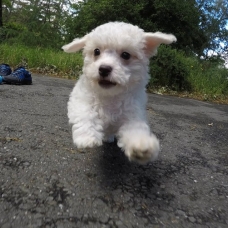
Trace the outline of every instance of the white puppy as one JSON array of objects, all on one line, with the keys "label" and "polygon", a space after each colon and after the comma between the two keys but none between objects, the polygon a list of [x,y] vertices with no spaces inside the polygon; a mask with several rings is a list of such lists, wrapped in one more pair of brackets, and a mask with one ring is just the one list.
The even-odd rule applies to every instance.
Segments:
[{"label": "white puppy", "polygon": [[148,125],[145,111],[147,98],[145,87],[149,79],[148,70],[149,58],[156,53],[158,46],[163,43],[168,45],[176,40],[175,36],[158,32],[154,33],[146,33],[138,27],[133,25],[121,22],[112,22],[99,26],[90,33],[81,38],[75,40],[71,43],[63,46],[64,52],[76,52],[83,48],[84,60],[83,72],[70,95],[68,106],[68,111],[69,123],[72,124],[72,131],[74,144],[79,148],[93,147],[102,145],[103,141],[113,142],[115,134],[118,141],[118,146],[123,150],[130,161],[136,161],[141,164],[144,164],[155,159],[159,151],[159,142],[155,135],[151,133]]}]

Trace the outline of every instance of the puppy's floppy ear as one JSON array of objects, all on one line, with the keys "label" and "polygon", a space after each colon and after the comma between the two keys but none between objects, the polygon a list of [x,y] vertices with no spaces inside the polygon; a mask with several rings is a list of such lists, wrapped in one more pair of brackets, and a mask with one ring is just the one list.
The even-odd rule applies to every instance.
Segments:
[{"label": "puppy's floppy ear", "polygon": [[145,40],[145,52],[148,58],[156,54],[157,52],[157,48],[158,48],[160,44],[170,44],[177,41],[175,40],[177,40],[175,36],[171,34],[167,34],[159,32],[155,32],[157,33],[146,33],[144,34]]},{"label": "puppy's floppy ear", "polygon": [[83,48],[85,45],[87,39],[87,35],[81,38],[77,38],[75,39],[70,43],[68,44],[63,46],[62,48],[65,52],[69,53],[76,52],[82,49],[83,49]]}]

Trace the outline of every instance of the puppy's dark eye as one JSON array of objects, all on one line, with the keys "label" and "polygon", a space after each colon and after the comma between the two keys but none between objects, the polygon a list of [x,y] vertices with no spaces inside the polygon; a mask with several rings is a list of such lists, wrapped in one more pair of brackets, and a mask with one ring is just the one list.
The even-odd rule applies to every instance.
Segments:
[{"label": "puppy's dark eye", "polygon": [[129,53],[125,52],[124,51],[121,55],[122,58],[126,60],[129,60],[131,56]]},{"label": "puppy's dark eye", "polygon": [[100,55],[100,50],[99,49],[95,49],[94,52],[94,56],[96,56]]}]

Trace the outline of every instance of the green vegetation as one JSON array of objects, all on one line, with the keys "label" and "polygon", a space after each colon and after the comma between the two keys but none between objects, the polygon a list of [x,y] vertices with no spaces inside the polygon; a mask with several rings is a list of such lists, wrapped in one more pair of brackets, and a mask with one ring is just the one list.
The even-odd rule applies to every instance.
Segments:
[{"label": "green vegetation", "polygon": [[[228,97],[228,73],[227,69],[217,67],[217,59],[214,64],[213,61],[200,61],[195,57],[187,57],[185,53],[176,50],[168,46],[161,46],[157,55],[151,59],[150,69],[151,79],[148,85],[148,91],[160,91],[161,93],[176,94],[175,91],[179,94],[188,91],[189,96],[197,97],[206,100],[221,100],[225,101]],[[34,48],[18,45],[0,44],[0,51],[2,54],[0,57],[0,62],[5,62],[14,67],[26,63],[30,71],[34,73],[39,73],[72,79],[76,79],[81,73],[83,62],[81,53],[68,54],[60,50],[58,51],[52,49],[40,48],[41,47]],[[171,76],[175,74],[175,78]]]},{"label": "green vegetation", "polygon": [[[99,25],[111,21],[123,21],[137,25],[148,32],[160,31],[167,33],[173,33],[177,38],[178,42],[169,46],[160,46],[157,56],[151,58],[150,69],[151,79],[148,85],[148,90],[172,94],[183,94],[204,99],[215,100],[222,99],[228,101],[228,69],[224,68],[224,62],[228,60],[228,1],[224,0],[162,0],[131,0],[89,0],[76,2],[69,0],[30,1],[12,0],[1,0],[0,5],[0,12],[0,40],[0,62],[7,63],[14,67],[27,64],[30,71],[45,74],[49,74],[60,77],[77,78],[82,68],[82,58],[81,53],[73,54],[66,54],[61,51],[61,46],[72,41],[76,37],[83,36]],[[216,51],[216,55],[210,54]]]},{"label": "green vegetation", "polygon": [[0,44],[0,51],[1,55],[0,58],[0,62],[7,63],[11,66],[15,67],[21,65],[28,64],[28,68],[33,72],[44,73],[61,77],[73,78],[77,78],[81,72],[82,68],[82,64],[83,62],[82,57],[80,53],[70,54],[65,53],[60,50],[58,51],[51,49],[36,47],[34,48],[21,45],[16,45]]},{"label": "green vegetation", "polygon": [[200,60],[193,56],[188,56],[182,51],[178,51],[168,46],[162,46],[159,50],[157,56],[154,57],[151,62],[151,68],[150,73],[152,78],[149,87],[158,86],[167,87],[173,90],[178,91],[187,91],[213,95],[220,95],[218,94],[228,95],[228,71],[222,64],[221,60],[216,58],[207,60]]}]

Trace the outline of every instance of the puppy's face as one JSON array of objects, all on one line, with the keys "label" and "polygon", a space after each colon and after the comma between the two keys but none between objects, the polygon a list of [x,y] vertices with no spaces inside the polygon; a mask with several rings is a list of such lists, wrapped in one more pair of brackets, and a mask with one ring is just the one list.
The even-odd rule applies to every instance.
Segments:
[{"label": "puppy's face", "polygon": [[147,81],[147,71],[148,59],[145,55],[143,50],[144,44],[142,38],[143,32],[137,28],[133,35],[128,31],[129,27],[122,30],[118,27],[113,28],[108,26],[98,27],[98,28],[88,35],[85,47],[83,52],[84,56],[84,65],[83,69],[84,75],[93,85],[96,89],[102,93],[113,95],[132,89],[136,86],[143,83],[145,85]]},{"label": "puppy's face", "polygon": [[92,83],[96,90],[101,92],[114,95],[120,93],[124,91],[133,89],[136,85],[142,83],[146,84],[147,74],[147,69],[146,65],[143,60],[138,58],[133,52],[126,50],[122,49],[122,50],[105,47],[98,46],[90,50],[83,52],[85,53],[84,66],[83,70],[84,72],[84,76]]},{"label": "puppy's face", "polygon": [[98,93],[109,95],[116,95],[133,89],[138,86],[144,87],[148,80],[148,67],[149,57],[155,54],[156,50],[160,43],[170,43],[175,40],[175,36],[159,33],[146,33],[141,29],[136,26],[119,22],[112,22],[100,26],[84,37],[80,39],[77,39],[62,48],[67,52],[74,52],[83,48],[84,60],[83,75]]}]

